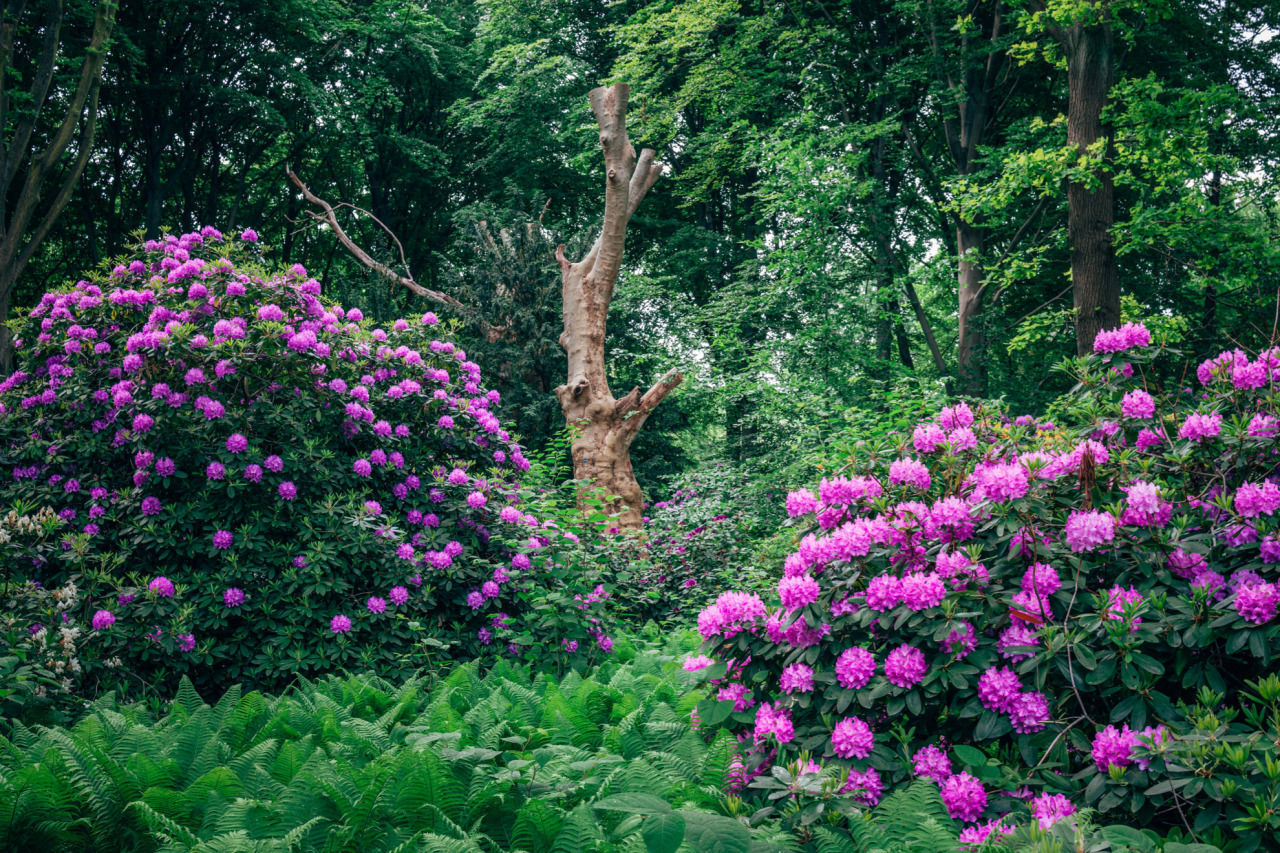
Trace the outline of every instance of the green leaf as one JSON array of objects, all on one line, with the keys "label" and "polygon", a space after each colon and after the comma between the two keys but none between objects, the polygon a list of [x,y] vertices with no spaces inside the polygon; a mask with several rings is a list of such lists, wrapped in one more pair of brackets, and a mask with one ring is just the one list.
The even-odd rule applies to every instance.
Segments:
[{"label": "green leaf", "polygon": [[685,841],[694,849],[695,853],[750,853],[751,839],[749,830],[740,822],[731,818],[699,812],[687,812],[682,812],[686,822],[686,830]]},{"label": "green leaf", "polygon": [[592,808],[635,814],[646,815],[666,814],[672,811],[670,805],[664,800],[654,795],[638,792],[627,792],[614,795],[591,804]]},{"label": "green leaf", "polygon": [[735,703],[731,700],[720,701],[713,699],[706,699],[699,702],[696,707],[698,717],[702,724],[708,726],[717,726],[724,722],[733,712]]},{"label": "green leaf", "polygon": [[645,818],[641,826],[641,831],[648,853],[674,853],[680,846],[685,836],[686,826],[685,818],[677,811],[663,814],[652,814]]},{"label": "green leaf", "polygon": [[981,767],[987,764],[987,756],[980,750],[972,746],[966,745],[955,745],[952,749],[956,756],[966,765],[970,767]]}]

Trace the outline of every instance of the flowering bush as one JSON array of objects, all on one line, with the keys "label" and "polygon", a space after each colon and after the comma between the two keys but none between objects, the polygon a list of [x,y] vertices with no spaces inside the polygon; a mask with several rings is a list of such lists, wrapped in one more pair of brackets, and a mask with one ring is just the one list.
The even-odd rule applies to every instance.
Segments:
[{"label": "flowering bush", "polygon": [[[33,554],[19,572],[50,587],[82,574],[87,624],[135,672],[191,673],[196,680],[267,682],[355,665],[392,673],[410,668],[412,647],[424,635],[459,657],[509,648],[499,637],[521,634],[524,611],[550,593],[543,576],[563,538],[521,507],[516,478],[529,464],[491,410],[499,396],[482,388],[479,367],[439,333],[433,313],[376,328],[356,310],[328,304],[302,266],[270,274],[256,262],[256,233],[230,239],[209,229],[145,244],[136,258],[45,297],[16,330],[22,368],[0,383],[0,439],[9,494],[34,506],[51,505],[65,525],[54,552]],[[527,637],[568,654],[568,644],[609,645],[596,601],[565,613],[581,636]],[[101,571],[102,554],[117,555],[122,569]]]},{"label": "flowering bush", "polygon": [[620,604],[628,618],[642,623],[651,620],[688,625],[703,606],[723,592],[746,583],[766,584],[765,574],[758,567],[761,540],[770,536],[782,514],[774,508],[752,506],[743,489],[743,474],[719,463],[678,479],[672,486],[668,497],[648,506],[642,536],[622,540],[610,536],[610,558],[620,585]]},{"label": "flowering bush", "polygon": [[[1164,769],[1141,755],[1168,748],[1178,704],[1207,689],[1231,699],[1267,667],[1278,648],[1279,489],[1276,484],[1280,348],[1254,356],[1230,351],[1199,366],[1197,389],[1161,389],[1151,363],[1160,354],[1140,324],[1100,335],[1097,354],[1065,364],[1079,384],[1058,406],[1059,424],[958,403],[906,433],[860,447],[842,474],[787,496],[786,511],[812,525],[784,564],[775,599],[735,591],[720,596],[697,619],[707,653],[690,666],[703,670],[720,700],[700,707],[702,720],[725,720],[749,748],[751,772],[757,775],[804,752],[840,768],[846,794],[867,802],[917,776],[935,780],[951,818],[978,826],[1011,810],[1042,817],[1080,807],[1129,811],[1156,829],[1192,826],[1217,778],[1170,787]],[[1266,844],[1280,842],[1271,826]]]}]

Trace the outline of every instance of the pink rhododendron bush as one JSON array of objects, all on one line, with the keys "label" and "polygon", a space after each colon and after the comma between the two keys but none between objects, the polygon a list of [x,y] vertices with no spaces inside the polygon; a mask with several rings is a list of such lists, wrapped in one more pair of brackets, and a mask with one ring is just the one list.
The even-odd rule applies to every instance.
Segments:
[{"label": "pink rhododendron bush", "polygon": [[1100,334],[1095,355],[1067,364],[1080,383],[1055,412],[1056,424],[959,403],[907,433],[859,451],[840,474],[787,496],[786,510],[804,529],[772,596],[725,592],[697,618],[706,653],[686,665],[704,671],[716,698],[699,706],[702,723],[723,721],[739,733],[756,787],[779,788],[801,771],[826,774],[846,796],[866,804],[919,777],[935,781],[950,814],[974,841],[1031,815],[1045,828],[1087,806],[1156,829],[1230,826],[1251,846],[1276,843],[1276,743],[1260,730],[1273,729],[1280,684],[1262,681],[1280,647],[1277,449],[1280,352],[1227,352],[1199,366],[1194,387],[1161,385],[1158,349],[1140,324]]},{"label": "pink rhododendron bush", "polygon": [[146,680],[189,672],[199,682],[279,684],[294,675],[357,665],[393,675],[413,669],[419,641],[429,637],[435,654],[605,652],[612,643],[596,614],[607,594],[587,578],[554,570],[573,541],[536,519],[519,500],[517,477],[529,464],[491,409],[499,396],[482,388],[480,368],[441,334],[432,313],[380,327],[323,299],[319,283],[298,266],[276,274],[260,266],[253,231],[232,239],[210,229],[147,243],[135,258],[71,287],[48,293],[18,327],[20,369],[0,383],[0,442],[6,498],[57,512],[53,549],[11,549],[10,578],[53,588],[76,578],[83,612],[52,615],[84,632],[77,640],[120,671]]}]

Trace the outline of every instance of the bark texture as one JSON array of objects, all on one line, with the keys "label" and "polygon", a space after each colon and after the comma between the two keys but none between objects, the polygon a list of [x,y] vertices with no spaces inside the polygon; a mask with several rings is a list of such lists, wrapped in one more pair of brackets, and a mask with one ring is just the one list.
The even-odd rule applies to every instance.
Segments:
[{"label": "bark texture", "polygon": [[[60,52],[61,30],[65,12],[63,0],[47,0],[40,23],[44,36],[34,55],[29,80],[11,72],[16,36],[26,0],[14,0],[0,6],[0,127],[14,128],[0,152],[0,375],[13,369],[13,351],[10,329],[5,325],[14,285],[68,203],[91,154],[98,115],[99,86],[109,39],[115,23],[116,3],[106,0],[97,3],[92,33],[82,59],[74,88],[61,100],[51,86]],[[53,125],[40,133],[41,118],[56,110]],[[74,155],[58,173],[58,165],[74,142]],[[45,192],[52,177],[56,186],[51,196]]]},{"label": "bark texture", "polygon": [[[1080,356],[1091,352],[1098,331],[1119,326],[1121,320],[1120,291],[1111,232],[1114,219],[1112,174],[1104,165],[1094,171],[1089,180],[1068,182],[1070,263],[1076,316],[1077,351]],[[1067,30],[1063,40],[1067,55],[1069,95],[1067,132],[1068,144],[1076,147],[1082,157],[1101,140],[1109,146],[1109,137],[1102,118],[1114,69],[1114,41],[1110,25],[1104,22],[1091,25],[1076,25]]]},{"label": "bark texture", "polygon": [[637,387],[620,399],[613,398],[607,379],[604,348],[607,316],[622,259],[626,227],[640,202],[662,172],[662,165],[654,161],[655,151],[646,148],[637,156],[626,134],[626,116],[629,88],[625,83],[590,91],[589,101],[599,127],[606,172],[605,209],[601,232],[586,256],[574,263],[566,258],[563,244],[555,250],[562,277],[563,331],[558,340],[568,356],[567,381],[555,390],[568,426],[577,431],[571,448],[575,478],[585,484],[579,493],[580,505],[595,496],[603,500],[609,512],[619,513],[619,528],[636,529],[641,525],[644,499],[630,460],[630,446],[649,415],[682,380],[681,374],[672,369],[646,392]]}]

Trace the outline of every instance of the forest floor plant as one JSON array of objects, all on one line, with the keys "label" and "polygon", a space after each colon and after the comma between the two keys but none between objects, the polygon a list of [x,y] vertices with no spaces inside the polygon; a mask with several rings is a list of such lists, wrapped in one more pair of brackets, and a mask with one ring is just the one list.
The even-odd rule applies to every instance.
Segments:
[{"label": "forest floor plant", "polygon": [[1165,355],[1140,323],[1100,333],[1093,354],[1064,364],[1078,385],[1056,408],[1057,423],[957,403],[908,431],[866,444],[850,456],[841,474],[787,496],[787,512],[809,526],[769,601],[749,592],[726,592],[698,616],[706,653],[688,661],[716,691],[697,708],[704,722],[722,723],[739,733],[756,786],[776,786],[779,772],[803,755],[838,777],[837,787],[857,802],[871,803],[914,778],[933,780],[950,816],[967,824],[973,841],[1028,813],[1046,827],[1086,806],[1154,830],[1225,842],[1244,851],[1280,845],[1275,685],[1265,680],[1280,644],[1274,564],[1280,562],[1277,392],[1280,348],[1253,356],[1234,350],[1200,364],[1194,386],[1164,385],[1152,362]]}]

